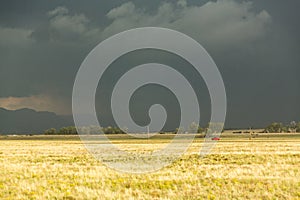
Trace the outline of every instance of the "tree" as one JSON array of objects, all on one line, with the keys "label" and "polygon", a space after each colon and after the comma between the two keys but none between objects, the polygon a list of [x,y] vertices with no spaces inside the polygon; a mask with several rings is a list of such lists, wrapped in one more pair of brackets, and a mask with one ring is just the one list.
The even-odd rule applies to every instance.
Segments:
[{"label": "tree", "polygon": [[53,135],[57,133],[57,130],[55,128],[51,128],[44,131],[45,136],[46,135]]},{"label": "tree", "polygon": [[[203,128],[199,125],[194,122],[188,127],[188,128],[187,132],[190,133],[203,133],[205,132],[205,128]],[[173,133],[176,133],[174,134],[179,133],[185,133],[185,129],[183,127],[179,127],[178,129],[177,127]]]},{"label": "tree", "polygon": [[207,130],[206,129],[199,126],[198,129],[198,133],[203,133]]},{"label": "tree", "polygon": [[180,134],[184,133],[185,131],[183,127],[178,127],[180,128],[176,128],[174,132],[175,134],[179,133]]},{"label": "tree", "polygon": [[124,134],[125,132],[121,129],[117,127],[113,127],[109,126],[105,128],[102,128],[103,133],[106,134]]},{"label": "tree", "polygon": [[206,133],[211,135],[215,134],[219,134],[223,132],[224,124],[225,123],[214,122],[210,122],[208,125],[206,132]]},{"label": "tree", "polygon": [[296,126],[296,132],[299,133],[300,131],[300,122],[298,122]]},{"label": "tree", "polygon": [[288,132],[290,132],[295,133],[297,129],[297,123],[294,121],[290,122],[290,123],[288,127]]},{"label": "tree", "polygon": [[191,133],[197,133],[199,128],[199,125],[197,123],[193,122],[192,122],[188,128],[188,132]]},{"label": "tree", "polygon": [[59,130],[59,134],[68,135],[77,134],[77,132],[76,127],[72,126],[68,126],[70,127],[63,127]]},{"label": "tree", "polygon": [[264,132],[269,133],[280,133],[284,131],[284,127],[282,123],[273,122],[273,123],[266,127],[264,131]]}]

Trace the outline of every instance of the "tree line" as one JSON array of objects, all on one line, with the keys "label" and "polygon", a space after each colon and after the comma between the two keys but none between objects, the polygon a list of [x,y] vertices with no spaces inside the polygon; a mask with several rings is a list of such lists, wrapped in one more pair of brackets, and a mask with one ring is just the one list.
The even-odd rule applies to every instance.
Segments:
[{"label": "tree line", "polygon": [[[105,128],[96,126],[90,126],[88,127],[79,127],[78,130],[87,134],[98,134],[102,133],[107,134],[124,134],[125,132],[121,129],[117,127],[112,127],[110,126]],[[59,129],[51,128],[44,131],[44,134],[47,135],[74,135],[78,134],[78,132],[75,126],[69,126],[67,127],[63,127]]]},{"label": "tree line", "polygon": [[[44,131],[45,136],[46,135],[74,135],[78,134],[78,130],[80,133],[91,134],[98,134],[102,133],[107,134],[124,134],[128,131],[127,130],[126,128],[120,129],[122,128],[107,126],[109,127],[90,126],[84,127],[80,127],[76,128],[75,126],[70,126],[66,127],[63,127],[59,129],[51,128]],[[173,131],[161,131],[160,134],[169,133],[199,133],[207,133],[211,132],[212,133],[217,132],[214,130],[223,130],[223,124],[219,123],[211,123],[206,127],[202,127],[195,123],[193,123],[186,129],[182,128],[178,128]]]},{"label": "tree line", "polygon": [[284,125],[283,123],[275,122],[272,123],[265,128],[263,132],[266,133],[300,133],[300,122],[297,122],[293,121],[288,124]]},{"label": "tree line", "polygon": [[[300,122],[297,122],[293,121],[288,124],[284,124],[279,122],[274,122],[269,125],[265,128],[264,129],[262,133],[300,133]],[[212,133],[217,132],[214,130],[218,130],[218,133],[221,129],[223,132],[223,124],[219,123],[212,123],[206,126],[207,127],[202,127],[194,123],[192,123],[188,129],[189,130],[185,130],[182,128],[178,128],[173,131],[169,132],[160,131],[161,134],[168,133],[183,133],[187,132],[192,133],[190,132],[201,133]],[[126,133],[122,130],[126,130],[126,128],[120,129],[122,128],[108,126],[108,127],[89,126],[87,127],[79,127],[78,130],[86,134],[98,134],[102,133],[107,134],[124,134]],[[45,136],[46,135],[74,135],[78,134],[78,132],[75,126],[70,126],[66,127],[63,127],[59,129],[51,128],[44,131]]]}]

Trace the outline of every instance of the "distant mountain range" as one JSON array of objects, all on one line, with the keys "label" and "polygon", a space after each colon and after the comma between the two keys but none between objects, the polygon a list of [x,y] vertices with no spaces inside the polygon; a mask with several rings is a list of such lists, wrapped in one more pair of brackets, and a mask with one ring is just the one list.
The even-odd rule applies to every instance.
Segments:
[{"label": "distant mountain range", "polygon": [[47,111],[40,112],[30,109],[25,108],[17,110],[8,110],[0,107],[0,134],[12,134],[39,133],[43,133],[45,129],[54,128],[58,129],[65,126],[73,126],[74,124],[72,116],[61,116],[56,114],[52,112],[45,112]]}]

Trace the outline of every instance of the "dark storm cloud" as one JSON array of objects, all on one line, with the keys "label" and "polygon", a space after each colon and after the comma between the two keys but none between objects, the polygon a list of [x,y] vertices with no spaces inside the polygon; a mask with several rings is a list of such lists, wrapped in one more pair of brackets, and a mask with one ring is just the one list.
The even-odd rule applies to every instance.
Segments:
[{"label": "dark storm cloud", "polygon": [[300,6],[298,1],[284,1],[276,0],[258,1],[237,1],[229,0],[211,1],[208,5],[206,1],[128,1],[79,1],[51,1],[43,2],[38,0],[26,1],[9,0],[1,2],[0,13],[0,97],[26,97],[43,94],[51,96],[51,100],[63,101],[70,112],[72,86],[77,71],[83,59],[94,46],[104,39],[121,31],[136,27],[149,26],[161,26],[178,30],[189,35],[204,45],[215,61],[223,76],[228,96],[228,126],[262,126],[272,121],[283,121],[300,120],[300,107],[298,103],[300,99],[300,72],[299,41],[300,29],[298,24],[299,14],[297,10]]}]

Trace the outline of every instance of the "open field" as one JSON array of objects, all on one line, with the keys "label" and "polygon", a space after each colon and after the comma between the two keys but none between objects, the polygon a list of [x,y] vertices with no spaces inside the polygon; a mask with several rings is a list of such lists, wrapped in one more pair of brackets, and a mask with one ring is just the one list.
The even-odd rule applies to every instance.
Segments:
[{"label": "open field", "polygon": [[[154,173],[137,175],[120,173],[108,168],[89,154],[80,140],[75,136],[0,136],[0,199],[300,199],[300,135],[293,135],[286,136],[275,134],[264,136],[260,136],[249,140],[245,134],[237,137],[226,135],[218,142],[211,154],[203,158],[199,158],[198,154],[201,148],[203,138],[197,138],[183,157],[168,167]],[[131,140],[123,136],[111,136],[113,142],[128,150],[143,151],[166,144],[171,136],[165,135],[152,140],[143,139]]]}]

